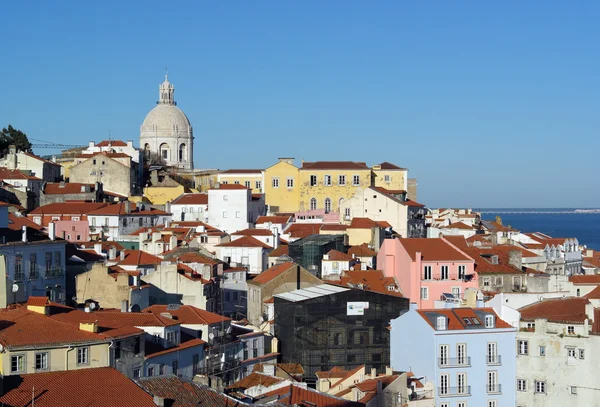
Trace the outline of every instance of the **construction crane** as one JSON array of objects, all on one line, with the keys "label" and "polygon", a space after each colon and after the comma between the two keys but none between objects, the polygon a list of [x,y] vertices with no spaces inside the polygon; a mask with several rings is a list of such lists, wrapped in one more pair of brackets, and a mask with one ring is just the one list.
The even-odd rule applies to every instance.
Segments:
[{"label": "construction crane", "polygon": [[64,144],[58,143],[45,141],[43,140],[39,140],[31,138],[30,140],[39,142],[37,143],[33,143],[31,144],[31,148],[47,149],[63,149],[80,148],[84,148],[87,146],[79,145]]}]

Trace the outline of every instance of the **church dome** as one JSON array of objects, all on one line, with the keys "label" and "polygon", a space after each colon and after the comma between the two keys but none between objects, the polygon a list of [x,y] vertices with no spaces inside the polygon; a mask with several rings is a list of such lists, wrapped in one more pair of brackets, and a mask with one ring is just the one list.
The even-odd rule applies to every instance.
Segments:
[{"label": "church dome", "polygon": [[180,132],[186,133],[191,130],[191,125],[189,120],[183,111],[174,105],[164,104],[159,104],[150,111],[144,120],[141,128],[142,132],[159,132],[163,133]]}]

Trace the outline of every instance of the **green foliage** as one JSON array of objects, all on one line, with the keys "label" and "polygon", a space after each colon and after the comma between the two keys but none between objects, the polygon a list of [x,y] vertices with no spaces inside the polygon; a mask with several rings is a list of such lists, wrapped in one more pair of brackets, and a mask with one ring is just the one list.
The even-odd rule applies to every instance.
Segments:
[{"label": "green foliage", "polygon": [[31,151],[31,144],[28,139],[27,135],[21,131],[14,128],[9,124],[7,128],[3,128],[0,134],[0,154],[5,154],[8,150],[9,145],[15,145],[18,150],[25,151]]}]

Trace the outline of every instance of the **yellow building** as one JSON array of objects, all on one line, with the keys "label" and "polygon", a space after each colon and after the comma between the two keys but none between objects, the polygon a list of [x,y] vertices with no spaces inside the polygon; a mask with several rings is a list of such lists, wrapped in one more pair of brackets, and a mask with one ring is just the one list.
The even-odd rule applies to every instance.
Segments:
[{"label": "yellow building", "polygon": [[406,168],[402,168],[388,162],[384,162],[373,166],[373,186],[380,187],[390,190],[398,191],[399,190],[407,191],[408,186],[407,181],[407,175],[408,171]]},{"label": "yellow building", "polygon": [[231,169],[219,173],[217,176],[218,182],[224,184],[236,184],[243,185],[252,190],[252,193],[263,193],[263,170],[257,169]]},{"label": "yellow building", "polygon": [[262,186],[265,194],[265,201],[271,213],[287,213],[299,211],[299,169],[293,165],[293,158],[279,158],[279,162],[267,168],[264,172],[264,176],[265,184]]},{"label": "yellow building", "polygon": [[319,162],[303,162],[299,172],[299,211],[305,211],[323,209],[327,212],[338,212],[340,199],[349,199],[356,191],[372,186],[372,171],[364,162],[335,161],[321,161]]}]

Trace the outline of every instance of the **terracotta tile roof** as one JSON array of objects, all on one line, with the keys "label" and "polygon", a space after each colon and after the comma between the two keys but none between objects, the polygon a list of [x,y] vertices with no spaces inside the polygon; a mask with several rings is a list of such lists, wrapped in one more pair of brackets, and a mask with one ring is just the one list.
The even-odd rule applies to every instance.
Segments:
[{"label": "terracotta tile roof", "polygon": [[164,260],[153,255],[141,250],[124,250],[125,256],[124,260],[117,262],[121,266],[154,265],[158,265]]},{"label": "terracotta tile roof", "polygon": [[417,202],[413,200],[408,199],[403,203],[407,206],[416,207],[425,207],[425,205]]},{"label": "terracotta tile roof", "polygon": [[287,271],[296,266],[296,264],[292,262],[287,262],[275,265],[259,274],[259,275],[252,280],[248,281],[248,283],[256,284],[261,285],[270,282],[277,277],[278,277]]},{"label": "terracotta tile roof", "polygon": [[280,245],[279,247],[270,252],[268,257],[272,257],[276,258],[281,256],[284,255],[289,255],[289,247],[286,245]]},{"label": "terracotta tile roof", "polygon": [[595,285],[599,285],[600,283],[600,275],[574,275],[569,277],[569,282],[573,283],[574,284]]},{"label": "terracotta tile roof", "polygon": [[510,231],[517,232],[519,231],[509,226],[505,226],[497,222],[493,221],[488,221],[482,220],[481,222],[484,227],[491,232],[508,232]]},{"label": "terracotta tile roof", "polygon": [[346,371],[346,374],[337,381],[333,383],[332,382],[331,388],[333,388],[341,384],[345,381],[347,380],[360,371],[365,369],[365,365],[360,365],[348,371]]},{"label": "terracotta tile roof", "polygon": [[600,285],[599,285],[594,288],[594,289],[584,296],[584,298],[591,299],[600,299]]},{"label": "terracotta tile roof", "polygon": [[0,403],[7,406],[20,407],[33,406],[32,397],[34,398],[36,407],[77,406],[91,406],[116,407],[120,406],[141,407],[155,407],[154,398],[117,370],[109,367],[52,372],[29,374],[18,376],[5,376],[3,380],[3,387],[4,393],[0,398]]},{"label": "terracotta tile roof", "polygon": [[586,306],[589,302],[588,298],[576,297],[568,297],[564,298],[553,298],[545,299],[539,302],[523,307],[518,310],[521,314],[521,319],[527,321],[532,321],[538,318],[546,318],[549,322],[564,323],[573,323],[582,324],[588,317],[586,313]]},{"label": "terracotta tile roof", "polygon": [[256,222],[257,226],[259,224],[271,223],[274,224],[285,224],[291,222],[291,216],[259,216]]},{"label": "terracotta tile roof", "polygon": [[251,236],[244,236],[240,238],[229,242],[223,243],[216,245],[216,247],[256,247],[268,249],[272,248],[272,247],[262,242]]},{"label": "terracotta tile roof", "polygon": [[49,301],[48,297],[34,296],[30,296],[26,304],[27,306],[31,305],[32,306],[44,307],[50,305],[50,301]]},{"label": "terracotta tile roof", "polygon": [[152,396],[161,397],[165,399],[174,400],[172,407],[189,407],[194,406],[213,407],[236,407],[249,406],[249,404],[243,403],[216,391],[208,387],[200,385],[191,381],[183,379],[173,375],[142,378],[137,380],[138,385]]},{"label": "terracotta tile roof", "polygon": [[167,348],[163,348],[162,346],[158,345],[154,342],[146,341],[145,356],[145,360],[171,353],[180,351],[199,346],[203,346],[207,343],[200,339],[194,338],[181,343],[178,345]]},{"label": "terracotta tile roof", "polygon": [[590,266],[597,268],[600,268],[600,257],[583,257],[583,262]]},{"label": "terracotta tile roof", "polygon": [[323,257],[323,261],[351,261],[353,259],[352,255],[340,252],[334,249],[331,249],[327,254],[330,258],[327,260]]},{"label": "terracotta tile roof", "polygon": [[88,248],[94,248],[95,243],[96,244],[101,244],[102,250],[104,251],[108,251],[111,247],[115,247],[116,250],[119,251],[125,250],[125,247],[120,244],[119,242],[113,241],[103,241],[99,242],[95,241],[87,241],[85,242],[77,242],[77,245],[81,247]]},{"label": "terracotta tile roof", "polygon": [[344,377],[347,375],[348,371],[340,367],[336,366],[333,367],[333,368],[328,371],[319,371],[315,373],[318,379],[339,379]]},{"label": "terracotta tile roof", "polygon": [[270,230],[266,229],[246,229],[238,231],[232,233],[232,235],[237,236],[241,235],[242,236],[273,236],[272,232]]},{"label": "terracotta tile roof", "polygon": [[399,242],[408,253],[412,260],[415,261],[417,252],[420,252],[422,257],[422,261],[473,261],[471,259],[455,249],[449,244],[442,239],[438,238],[404,238],[399,240]]},{"label": "terracotta tile roof", "polygon": [[475,229],[475,228],[464,223],[459,221],[460,222],[451,223],[450,225],[444,226],[441,228],[448,229],[454,229],[467,230],[471,230]]},{"label": "terracotta tile roof", "polygon": [[356,217],[352,219],[351,224],[347,227],[352,228],[356,228],[367,229],[375,227],[385,228],[392,227],[389,223],[385,221],[375,221],[369,218],[358,218]]},{"label": "terracotta tile roof", "polygon": [[263,170],[259,169],[231,169],[223,171],[222,170],[221,174],[261,174]]},{"label": "terracotta tile roof", "polygon": [[37,208],[30,212],[29,215],[69,215],[73,214],[78,215],[89,214],[108,205],[105,203],[79,202],[65,202],[63,203],[52,203]]},{"label": "terracotta tile roof", "polygon": [[[485,327],[485,315],[493,315],[495,320],[495,328],[513,328],[510,324],[499,318],[492,308],[454,308],[450,309],[432,309],[428,310],[424,309],[415,311],[433,328],[436,329],[437,316],[446,316],[446,330],[452,331],[453,330],[480,329],[490,329]],[[468,319],[470,323],[465,322],[465,319]]]},{"label": "terracotta tile roof", "polygon": [[275,384],[283,382],[285,379],[273,376],[271,376],[258,372],[254,372],[249,375],[238,381],[226,387],[228,389],[241,389],[246,390],[256,386],[260,386],[269,387]]},{"label": "terracotta tile roof", "polygon": [[330,170],[334,169],[345,170],[370,170],[364,162],[338,161],[318,161],[316,162],[303,162],[301,169],[308,170]]},{"label": "terracotta tile roof", "polygon": [[6,180],[4,179],[13,180],[17,179],[28,180],[40,180],[41,182],[41,179],[34,176],[28,175],[23,172],[19,170],[11,170],[4,168],[0,168],[0,180]]},{"label": "terracotta tile roof", "polygon": [[82,192],[82,188],[87,187],[89,188],[89,192],[83,192],[84,193],[95,192],[95,184],[73,183],[68,183],[46,183],[42,192],[46,195],[74,194],[81,194]]},{"label": "terracotta tile roof", "polygon": [[383,169],[381,170],[408,170],[405,168],[400,167],[388,162],[384,162],[378,165]]},{"label": "terracotta tile roof", "polygon": [[463,248],[467,248],[468,246],[464,236],[460,235],[445,235],[444,238],[446,240],[455,246],[462,250]]},{"label": "terracotta tile roof", "polygon": [[305,371],[300,363],[278,363],[277,366],[278,367],[282,369],[287,373],[293,375],[301,375],[305,373]]},{"label": "terracotta tile roof", "polygon": [[284,233],[289,235],[294,238],[303,238],[315,234],[319,234],[320,229],[322,225],[321,224],[303,223],[292,223],[289,227],[285,229]]},{"label": "terracotta tile roof", "polygon": [[81,310],[65,306],[60,304],[52,303],[49,317],[60,322],[66,323],[78,328],[81,322],[98,322],[98,333],[104,337],[112,339],[119,339],[132,336],[143,335],[144,331],[142,329],[134,327],[122,318],[113,316],[112,313],[100,312],[87,313]]},{"label": "terracotta tile roof", "polygon": [[192,193],[190,194],[182,194],[171,203],[173,205],[208,205],[208,194],[204,193]]},{"label": "terracotta tile roof", "polygon": [[178,325],[179,322],[169,318],[147,312],[122,312],[114,310],[101,310],[94,313],[97,318],[101,318],[105,321],[113,321],[126,324],[136,327],[164,327]]},{"label": "terracotta tile roof", "polygon": [[[506,273],[510,274],[521,273],[524,271],[509,264],[509,253],[512,251],[520,251],[523,258],[530,258],[539,257],[538,255],[520,247],[512,245],[496,245],[491,247],[464,247],[460,249],[466,253],[474,259],[476,264],[475,271],[481,274],[485,273],[490,274],[501,274]],[[493,264],[491,261],[491,256],[497,256],[498,260],[498,264]]]},{"label": "terracotta tile roof", "polygon": [[365,394],[361,399],[357,400],[362,403],[366,403],[371,400],[377,395],[378,387],[378,383],[381,383],[382,390],[384,389],[400,377],[399,375],[392,375],[388,376],[383,376],[365,380],[353,386]]},{"label": "terracotta tile roof", "polygon": [[22,151],[21,153],[29,157],[45,163],[57,166],[59,166],[61,165],[57,163],[46,159],[29,152]]},{"label": "terracotta tile roof", "polygon": [[110,146],[115,147],[127,147],[127,143],[120,140],[104,140],[94,145],[97,147],[106,147]]},{"label": "terracotta tile roof", "polygon": [[30,347],[65,346],[69,344],[100,343],[106,343],[108,339],[98,334],[79,330],[79,328],[53,319],[47,316],[26,309],[22,307],[18,307],[13,309],[0,309],[0,318],[2,329],[0,332],[0,341],[6,348],[15,349]]},{"label": "terracotta tile roof", "polygon": [[18,216],[13,213],[8,213],[8,228],[12,230],[22,230],[22,227],[25,226],[32,229],[38,230],[38,231],[43,229],[43,227],[35,223],[31,220],[24,216]]},{"label": "terracotta tile roof", "polygon": [[245,185],[235,184],[228,184],[220,183],[220,184],[218,188],[216,187],[210,188],[213,190],[217,189],[230,190],[248,190],[250,189],[244,186]]},{"label": "terracotta tile roof", "polygon": [[353,246],[348,249],[348,254],[352,256],[353,255],[356,257],[373,257],[377,256],[377,252],[376,252],[369,248],[367,244],[365,243],[362,244],[358,246]]},{"label": "terracotta tile roof", "polygon": [[163,313],[168,313],[172,315],[176,321],[182,324],[193,324],[208,325],[230,321],[232,319],[189,305],[181,305],[176,309],[166,309],[169,308],[173,308],[175,307],[164,305],[153,305],[141,311],[159,315]]},{"label": "terracotta tile roof", "polygon": [[[404,297],[400,292],[396,291],[399,287],[396,281],[393,277],[386,277],[382,270],[354,270],[350,271],[344,271],[339,280],[330,280],[329,283],[339,285],[346,287],[357,288],[386,295],[401,297]],[[389,290],[390,285],[395,290]]]},{"label": "terracotta tile roof", "polygon": [[325,224],[323,225],[322,225],[320,230],[325,231],[340,231],[342,232],[347,230],[347,225],[335,224]]},{"label": "terracotta tile roof", "polygon": [[301,387],[293,385],[289,385],[272,391],[262,395],[259,399],[277,398],[277,402],[288,406],[317,407],[364,407],[364,404],[350,401],[311,389]]},{"label": "terracotta tile roof", "polygon": [[80,154],[75,158],[81,158],[88,159],[98,155],[102,155],[107,157],[110,158],[127,158],[132,159],[130,158],[132,157],[127,154],[123,153],[112,152],[102,151],[101,152],[85,153]]},{"label": "terracotta tile roof", "polygon": [[123,215],[127,214],[128,216],[143,215],[141,216],[164,215],[168,215],[168,213],[164,211],[156,209],[146,206],[144,210],[137,206],[134,202],[130,202],[130,210],[129,214],[126,210],[126,202],[120,202],[110,205],[104,206],[87,214],[90,215]]},{"label": "terracotta tile roof", "polygon": [[176,254],[174,256],[180,263],[198,263],[202,264],[215,265],[220,263],[221,261],[210,258],[199,253],[193,252],[186,252],[188,253]]}]

